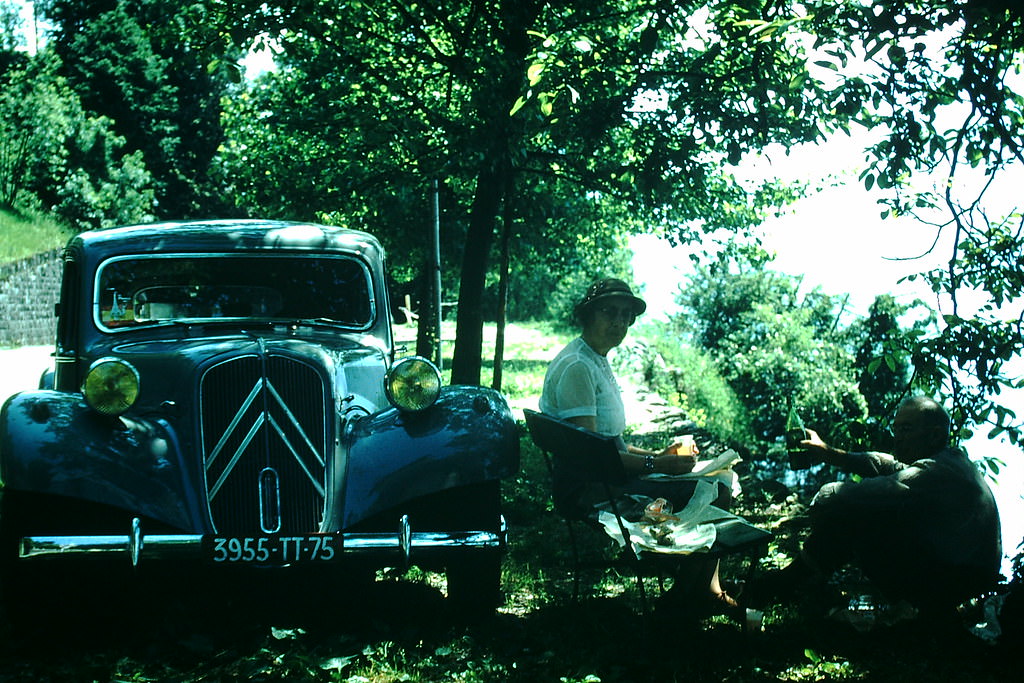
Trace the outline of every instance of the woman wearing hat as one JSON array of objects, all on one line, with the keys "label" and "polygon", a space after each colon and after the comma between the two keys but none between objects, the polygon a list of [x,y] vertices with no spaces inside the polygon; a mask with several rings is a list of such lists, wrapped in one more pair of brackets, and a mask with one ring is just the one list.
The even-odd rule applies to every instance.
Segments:
[{"label": "woman wearing hat", "polygon": [[[607,278],[594,282],[574,308],[575,317],[582,328],[581,335],[569,343],[553,360],[546,373],[539,405],[541,412],[563,419],[583,428],[618,439],[621,458],[630,480],[622,487],[622,492],[669,499],[676,509],[684,507],[696,485],[691,481],[648,481],[640,477],[650,473],[685,474],[693,470],[695,458],[675,455],[676,443],[658,453],[625,443],[621,436],[627,423],[620,390],[607,358],[609,351],[622,343],[629,328],[646,309],[646,303],[634,294],[623,280]],[[554,499],[559,508],[580,516],[605,497],[602,487],[573,480],[570,473],[556,472]],[[738,607],[735,601],[720,587],[716,562],[711,566],[709,587],[713,606],[723,610]],[[721,494],[715,505],[728,508],[732,497],[726,487],[721,487]]]},{"label": "woman wearing hat", "polygon": [[[629,328],[646,309],[646,303],[634,294],[624,281],[607,277],[592,284],[574,309],[575,316],[582,328],[582,334],[572,341],[557,355],[546,372],[540,403],[540,411],[566,420],[586,429],[608,436],[621,437],[626,425],[626,417],[620,390],[607,358],[609,351],[622,343]],[[649,473],[684,474],[693,470],[694,458],[674,455],[674,444],[659,453],[623,443],[619,445],[627,473],[638,475]]]}]

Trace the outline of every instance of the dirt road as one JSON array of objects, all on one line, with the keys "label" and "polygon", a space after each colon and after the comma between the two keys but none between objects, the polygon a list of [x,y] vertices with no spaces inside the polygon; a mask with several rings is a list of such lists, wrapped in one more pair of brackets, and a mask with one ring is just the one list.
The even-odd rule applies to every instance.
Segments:
[{"label": "dirt road", "polygon": [[0,404],[11,395],[20,391],[37,389],[40,377],[44,371],[52,366],[53,345],[45,346],[29,346],[10,349],[0,349]]}]

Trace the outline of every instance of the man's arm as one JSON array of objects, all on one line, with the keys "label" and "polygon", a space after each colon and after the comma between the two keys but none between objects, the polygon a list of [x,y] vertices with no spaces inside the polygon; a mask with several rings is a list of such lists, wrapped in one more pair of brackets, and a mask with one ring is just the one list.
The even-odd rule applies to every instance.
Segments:
[{"label": "man's arm", "polygon": [[847,451],[827,445],[814,430],[806,429],[808,438],[799,443],[813,459],[832,465],[846,472],[865,477],[871,477],[888,475],[898,471],[903,468],[902,464],[890,455],[877,452],[867,452],[859,453]]}]

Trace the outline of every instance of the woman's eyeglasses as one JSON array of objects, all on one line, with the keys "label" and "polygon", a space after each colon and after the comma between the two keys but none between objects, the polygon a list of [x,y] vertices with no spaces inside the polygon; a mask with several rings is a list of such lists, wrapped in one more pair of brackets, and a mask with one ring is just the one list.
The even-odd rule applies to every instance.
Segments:
[{"label": "woman's eyeglasses", "polygon": [[620,319],[631,325],[635,322],[636,318],[632,308],[612,306],[602,306],[595,309],[609,320],[613,320]]}]

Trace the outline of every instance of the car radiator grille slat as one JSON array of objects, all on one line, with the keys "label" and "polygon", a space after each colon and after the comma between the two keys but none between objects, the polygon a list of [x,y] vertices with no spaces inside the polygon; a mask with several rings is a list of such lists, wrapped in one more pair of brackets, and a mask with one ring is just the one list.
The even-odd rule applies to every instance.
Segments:
[{"label": "car radiator grille slat", "polygon": [[[309,365],[284,357],[255,355],[231,360],[211,368],[204,376],[201,389],[202,431],[209,507],[215,529],[219,534],[250,535],[273,532],[298,533],[318,531],[324,512],[328,431],[328,397],[319,374]],[[275,484],[279,505],[261,504],[261,481],[265,499],[268,485]],[[275,476],[262,476],[266,468],[272,468]],[[261,509],[271,517],[261,517]]]}]

